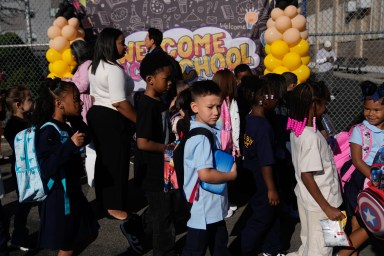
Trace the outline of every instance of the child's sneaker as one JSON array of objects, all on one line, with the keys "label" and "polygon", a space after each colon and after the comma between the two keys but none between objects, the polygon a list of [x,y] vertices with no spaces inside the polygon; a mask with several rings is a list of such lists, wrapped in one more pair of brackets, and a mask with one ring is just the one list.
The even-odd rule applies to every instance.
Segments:
[{"label": "child's sneaker", "polygon": [[237,210],[238,208],[236,204],[230,203],[229,204],[229,209],[233,211],[233,212]]},{"label": "child's sneaker", "polygon": [[234,212],[233,210],[229,209],[228,208],[228,212],[226,217],[224,218],[231,218],[229,217],[233,216]]},{"label": "child's sneaker", "polygon": [[284,256],[287,254],[282,252],[275,254],[265,253],[264,251],[263,256]]},{"label": "child's sneaker", "polygon": [[127,221],[121,224],[120,223],[120,228],[123,234],[126,238],[127,239],[130,246],[134,252],[140,255],[143,253],[143,247],[141,243],[140,238],[142,237],[141,230],[142,232],[141,223],[141,219],[138,215],[134,214],[130,214]]}]

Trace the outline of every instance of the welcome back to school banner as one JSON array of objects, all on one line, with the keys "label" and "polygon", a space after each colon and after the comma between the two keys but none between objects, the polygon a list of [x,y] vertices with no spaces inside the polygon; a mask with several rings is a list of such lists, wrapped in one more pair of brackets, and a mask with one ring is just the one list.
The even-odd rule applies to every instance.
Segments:
[{"label": "welcome back to school banner", "polygon": [[146,54],[144,42],[148,27],[153,27],[163,31],[164,38],[161,47],[179,62],[183,71],[187,65],[193,67],[197,72],[200,78],[211,78],[216,71],[223,68],[233,69],[240,63],[248,64],[252,69],[260,66],[262,46],[259,39],[261,34],[265,29],[270,10],[273,6],[273,0],[87,0],[85,10],[87,15],[91,20],[95,30],[99,32],[106,27],[114,27],[122,30],[126,36],[126,43],[128,47],[127,53],[122,62],[128,73],[135,81],[135,90],[146,87],[139,74],[140,63]]}]

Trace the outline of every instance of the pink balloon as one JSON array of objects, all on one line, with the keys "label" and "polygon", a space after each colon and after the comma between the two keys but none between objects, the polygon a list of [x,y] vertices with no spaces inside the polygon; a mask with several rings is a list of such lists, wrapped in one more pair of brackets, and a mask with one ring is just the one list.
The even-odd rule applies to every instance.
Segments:
[{"label": "pink balloon", "polygon": [[275,20],[274,22],[272,18],[269,18],[267,22],[267,28],[274,27],[275,25]]},{"label": "pink balloon", "polygon": [[282,35],[276,28],[277,27],[271,27],[266,30],[264,35],[265,39],[269,45],[270,44],[271,44],[277,40],[282,39],[283,36]]},{"label": "pink balloon", "polygon": [[77,37],[77,31],[75,27],[74,29],[74,27],[70,25],[67,25],[63,27],[61,32],[62,36],[66,38],[66,39],[70,41],[71,40],[72,40]]},{"label": "pink balloon", "polygon": [[78,19],[74,17],[68,20],[68,24],[72,26],[77,29],[79,27],[80,23]]},{"label": "pink balloon", "polygon": [[297,8],[295,6],[291,5],[289,6],[287,6],[284,10],[284,14],[290,18],[292,19],[293,18],[297,15]]},{"label": "pink balloon", "polygon": [[50,26],[47,31],[47,34],[50,39],[54,39],[56,37],[61,35],[61,29],[59,27],[55,26]]},{"label": "pink balloon", "polygon": [[61,28],[68,24],[68,23],[67,19],[61,16],[59,16],[59,18],[58,16],[54,22],[54,25],[60,28]]},{"label": "pink balloon", "polygon": [[308,30],[306,30],[301,32],[300,31],[301,38],[305,40],[308,38],[309,34]]},{"label": "pink balloon", "polygon": [[275,22],[277,18],[284,15],[284,11],[282,9],[278,8],[274,8],[271,12],[271,17]]},{"label": "pink balloon", "polygon": [[291,28],[287,30],[286,30],[283,35],[283,39],[290,47],[295,45],[300,42],[301,38],[300,31],[295,28]]},{"label": "pink balloon", "polygon": [[64,49],[69,47],[69,42],[66,38],[62,36],[57,36],[59,37],[54,38],[52,44],[52,48],[58,51],[60,51],[64,50]]},{"label": "pink balloon", "polygon": [[300,31],[304,31],[306,28],[306,18],[302,15],[298,15],[291,20],[292,22],[292,27],[294,28],[296,28]]},{"label": "pink balloon", "polygon": [[277,18],[275,22],[275,26],[278,31],[282,33],[284,33],[287,29],[291,28],[292,25],[291,20],[288,16],[281,16]]}]

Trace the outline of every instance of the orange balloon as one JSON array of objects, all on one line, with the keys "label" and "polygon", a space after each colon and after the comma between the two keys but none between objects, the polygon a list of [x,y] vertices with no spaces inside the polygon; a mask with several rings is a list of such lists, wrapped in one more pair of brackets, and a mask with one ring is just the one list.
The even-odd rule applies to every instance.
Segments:
[{"label": "orange balloon", "polygon": [[268,44],[271,44],[276,41],[283,38],[282,34],[275,28],[277,27],[269,27],[265,32],[264,37]]},{"label": "orange balloon", "polygon": [[50,39],[54,39],[56,37],[61,35],[61,29],[59,27],[55,26],[50,26],[47,31],[47,34]]},{"label": "orange balloon", "polygon": [[282,65],[282,61],[276,58],[271,54],[268,54],[264,59],[264,64],[266,68],[270,70],[274,70],[277,67]]},{"label": "orange balloon", "polygon": [[275,25],[275,21],[271,18],[269,18],[267,22],[267,28],[274,27]]},{"label": "orange balloon", "polygon": [[62,16],[59,17],[58,16],[54,22],[54,25],[60,28],[63,28],[66,24],[67,26],[68,22],[67,19]]},{"label": "orange balloon", "polygon": [[287,29],[291,28],[292,25],[291,20],[288,16],[281,16],[277,18],[275,22],[275,26],[278,31],[282,33],[284,33]]},{"label": "orange balloon", "polygon": [[290,19],[294,18],[297,14],[297,8],[295,6],[291,5],[287,6],[284,10],[284,14],[290,18]]},{"label": "orange balloon", "polygon": [[275,22],[277,18],[284,15],[284,11],[282,9],[278,8],[274,8],[271,12],[271,17]]},{"label": "orange balloon", "polygon": [[69,25],[65,25],[62,29],[61,33],[63,37],[64,37],[68,40],[70,41],[76,38],[77,36],[77,31],[73,26]]},{"label": "orange balloon", "polygon": [[289,28],[289,29],[285,31],[283,35],[283,39],[289,46],[293,46],[299,43],[301,39],[300,33],[298,29],[294,28]]},{"label": "orange balloon", "polygon": [[74,17],[72,19],[71,17],[68,21],[68,24],[77,29],[79,27],[80,23],[78,19]]},{"label": "orange balloon", "polygon": [[53,48],[53,39],[50,39],[49,42],[49,48]]},{"label": "orange balloon", "polygon": [[296,28],[300,31],[304,31],[306,28],[306,18],[302,15],[298,15],[291,20],[292,22],[292,27],[294,28]]},{"label": "orange balloon", "polygon": [[59,37],[54,38],[52,44],[52,48],[53,48],[58,51],[61,51],[69,47],[69,42],[66,38],[62,36],[57,36]]}]

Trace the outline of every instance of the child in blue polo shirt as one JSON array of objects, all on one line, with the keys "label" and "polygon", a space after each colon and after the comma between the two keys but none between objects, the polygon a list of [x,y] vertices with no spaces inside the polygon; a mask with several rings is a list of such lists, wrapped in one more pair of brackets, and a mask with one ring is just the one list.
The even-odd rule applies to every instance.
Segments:
[{"label": "child in blue polo shirt", "polygon": [[[204,255],[209,246],[211,255],[230,255],[227,245],[228,239],[228,234],[224,220],[228,210],[228,206],[227,189],[221,194],[215,194],[208,191],[199,186],[198,180],[210,183],[222,183],[236,179],[237,173],[235,163],[229,173],[220,172],[214,168],[214,162],[211,145],[208,138],[203,135],[197,135],[188,139],[185,145],[184,158],[184,191],[187,198],[190,198],[197,183],[197,190],[191,210],[191,216],[187,224],[188,230],[185,247],[182,255]],[[221,103],[222,102],[220,88],[212,81],[200,81],[194,83],[190,90],[192,99],[191,106],[192,111],[196,114],[195,119],[190,124],[190,129],[201,127],[205,128],[212,132],[215,143],[214,148],[220,148],[219,135],[219,131],[214,128],[217,121],[220,115]]]}]

